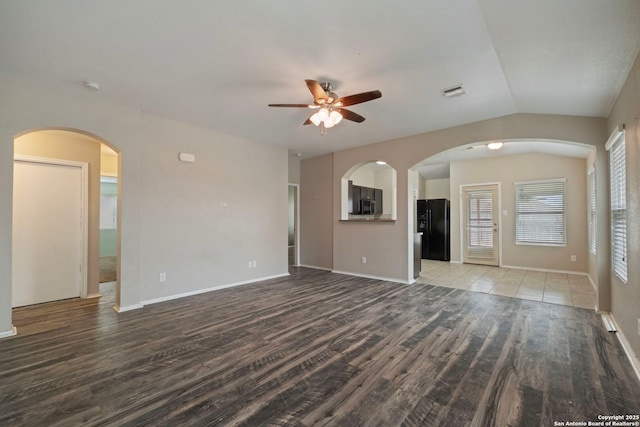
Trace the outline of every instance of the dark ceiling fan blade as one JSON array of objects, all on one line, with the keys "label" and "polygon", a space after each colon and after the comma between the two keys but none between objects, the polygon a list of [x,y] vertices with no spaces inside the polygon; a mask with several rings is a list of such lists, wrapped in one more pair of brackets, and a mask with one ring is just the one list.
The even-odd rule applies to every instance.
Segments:
[{"label": "dark ceiling fan blade", "polygon": [[348,106],[357,104],[369,101],[375,99],[380,98],[382,95],[379,90],[374,90],[353,95],[347,96],[340,98],[334,102],[334,105],[344,106]]},{"label": "dark ceiling fan blade", "polygon": [[305,125],[313,124],[313,122],[311,120],[311,116],[310,115],[304,123],[302,124]]},{"label": "dark ceiling fan blade", "polygon": [[362,116],[356,113],[346,109],[342,108],[337,108],[339,109],[336,109],[343,117],[345,119],[359,123],[365,121],[365,117]]},{"label": "dark ceiling fan blade", "polygon": [[268,104],[269,107],[283,107],[302,108],[313,108],[313,106],[309,106],[308,104]]},{"label": "dark ceiling fan blade", "polygon": [[306,79],[305,81],[308,87],[314,98],[314,100],[317,104],[321,104],[325,103],[328,99],[325,91],[322,87],[316,80]]}]

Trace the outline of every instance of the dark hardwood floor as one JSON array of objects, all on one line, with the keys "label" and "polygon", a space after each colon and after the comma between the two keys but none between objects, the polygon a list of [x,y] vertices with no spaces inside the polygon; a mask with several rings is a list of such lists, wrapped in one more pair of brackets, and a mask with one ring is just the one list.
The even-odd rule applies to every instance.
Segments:
[{"label": "dark hardwood floor", "polygon": [[606,332],[598,315],[589,310],[420,284],[406,285],[299,268],[291,276],[147,306],[139,310],[118,314],[112,310],[113,296],[109,291],[101,300],[70,300],[14,310],[14,322],[20,335],[0,341],[0,426],[146,425],[163,426],[205,425],[356,426],[554,426],[554,422],[597,421],[599,415],[640,414],[640,385],[614,334]]}]

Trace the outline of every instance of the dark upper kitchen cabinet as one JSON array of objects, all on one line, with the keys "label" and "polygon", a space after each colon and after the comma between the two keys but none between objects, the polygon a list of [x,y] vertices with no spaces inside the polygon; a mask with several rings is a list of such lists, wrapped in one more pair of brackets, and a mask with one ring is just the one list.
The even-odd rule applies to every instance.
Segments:
[{"label": "dark upper kitchen cabinet", "polygon": [[374,191],[374,189],[369,187],[360,187],[360,199],[367,200],[375,200]]},{"label": "dark upper kitchen cabinet", "polygon": [[360,186],[354,185],[349,181],[349,213],[355,213],[359,211],[360,191]]},{"label": "dark upper kitchen cabinet", "polygon": [[378,189],[374,188],[356,185],[355,186],[350,180],[348,183],[348,193],[349,213],[356,215],[381,215],[383,211],[383,203],[382,199],[383,195],[382,189]]},{"label": "dark upper kitchen cabinet", "polygon": [[376,201],[375,208],[375,212],[373,212],[377,215],[382,215],[383,213],[383,196],[382,189],[374,189],[374,200]]}]

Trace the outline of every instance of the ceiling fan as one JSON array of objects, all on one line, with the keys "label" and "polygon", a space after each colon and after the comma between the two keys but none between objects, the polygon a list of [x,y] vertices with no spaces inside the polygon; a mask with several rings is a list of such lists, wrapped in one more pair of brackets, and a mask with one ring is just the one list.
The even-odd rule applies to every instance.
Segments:
[{"label": "ceiling fan", "polygon": [[332,91],[332,87],[330,82],[319,83],[315,80],[307,79],[305,81],[314,98],[314,104],[267,104],[271,107],[287,107],[316,109],[316,111],[309,116],[303,125],[313,124],[321,127],[321,134],[325,135],[327,129],[332,127],[339,123],[343,118],[352,121],[362,123],[366,118],[343,107],[345,107],[373,100],[383,96],[379,90],[370,91],[343,97],[339,97]]}]

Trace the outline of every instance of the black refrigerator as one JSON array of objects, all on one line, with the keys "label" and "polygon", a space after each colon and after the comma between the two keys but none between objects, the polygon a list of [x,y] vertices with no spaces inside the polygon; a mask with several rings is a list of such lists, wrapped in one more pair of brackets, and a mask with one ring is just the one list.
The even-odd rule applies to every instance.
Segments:
[{"label": "black refrigerator", "polygon": [[422,232],[422,259],[426,259],[450,261],[450,204],[448,199],[422,199],[417,201],[417,232]]}]

